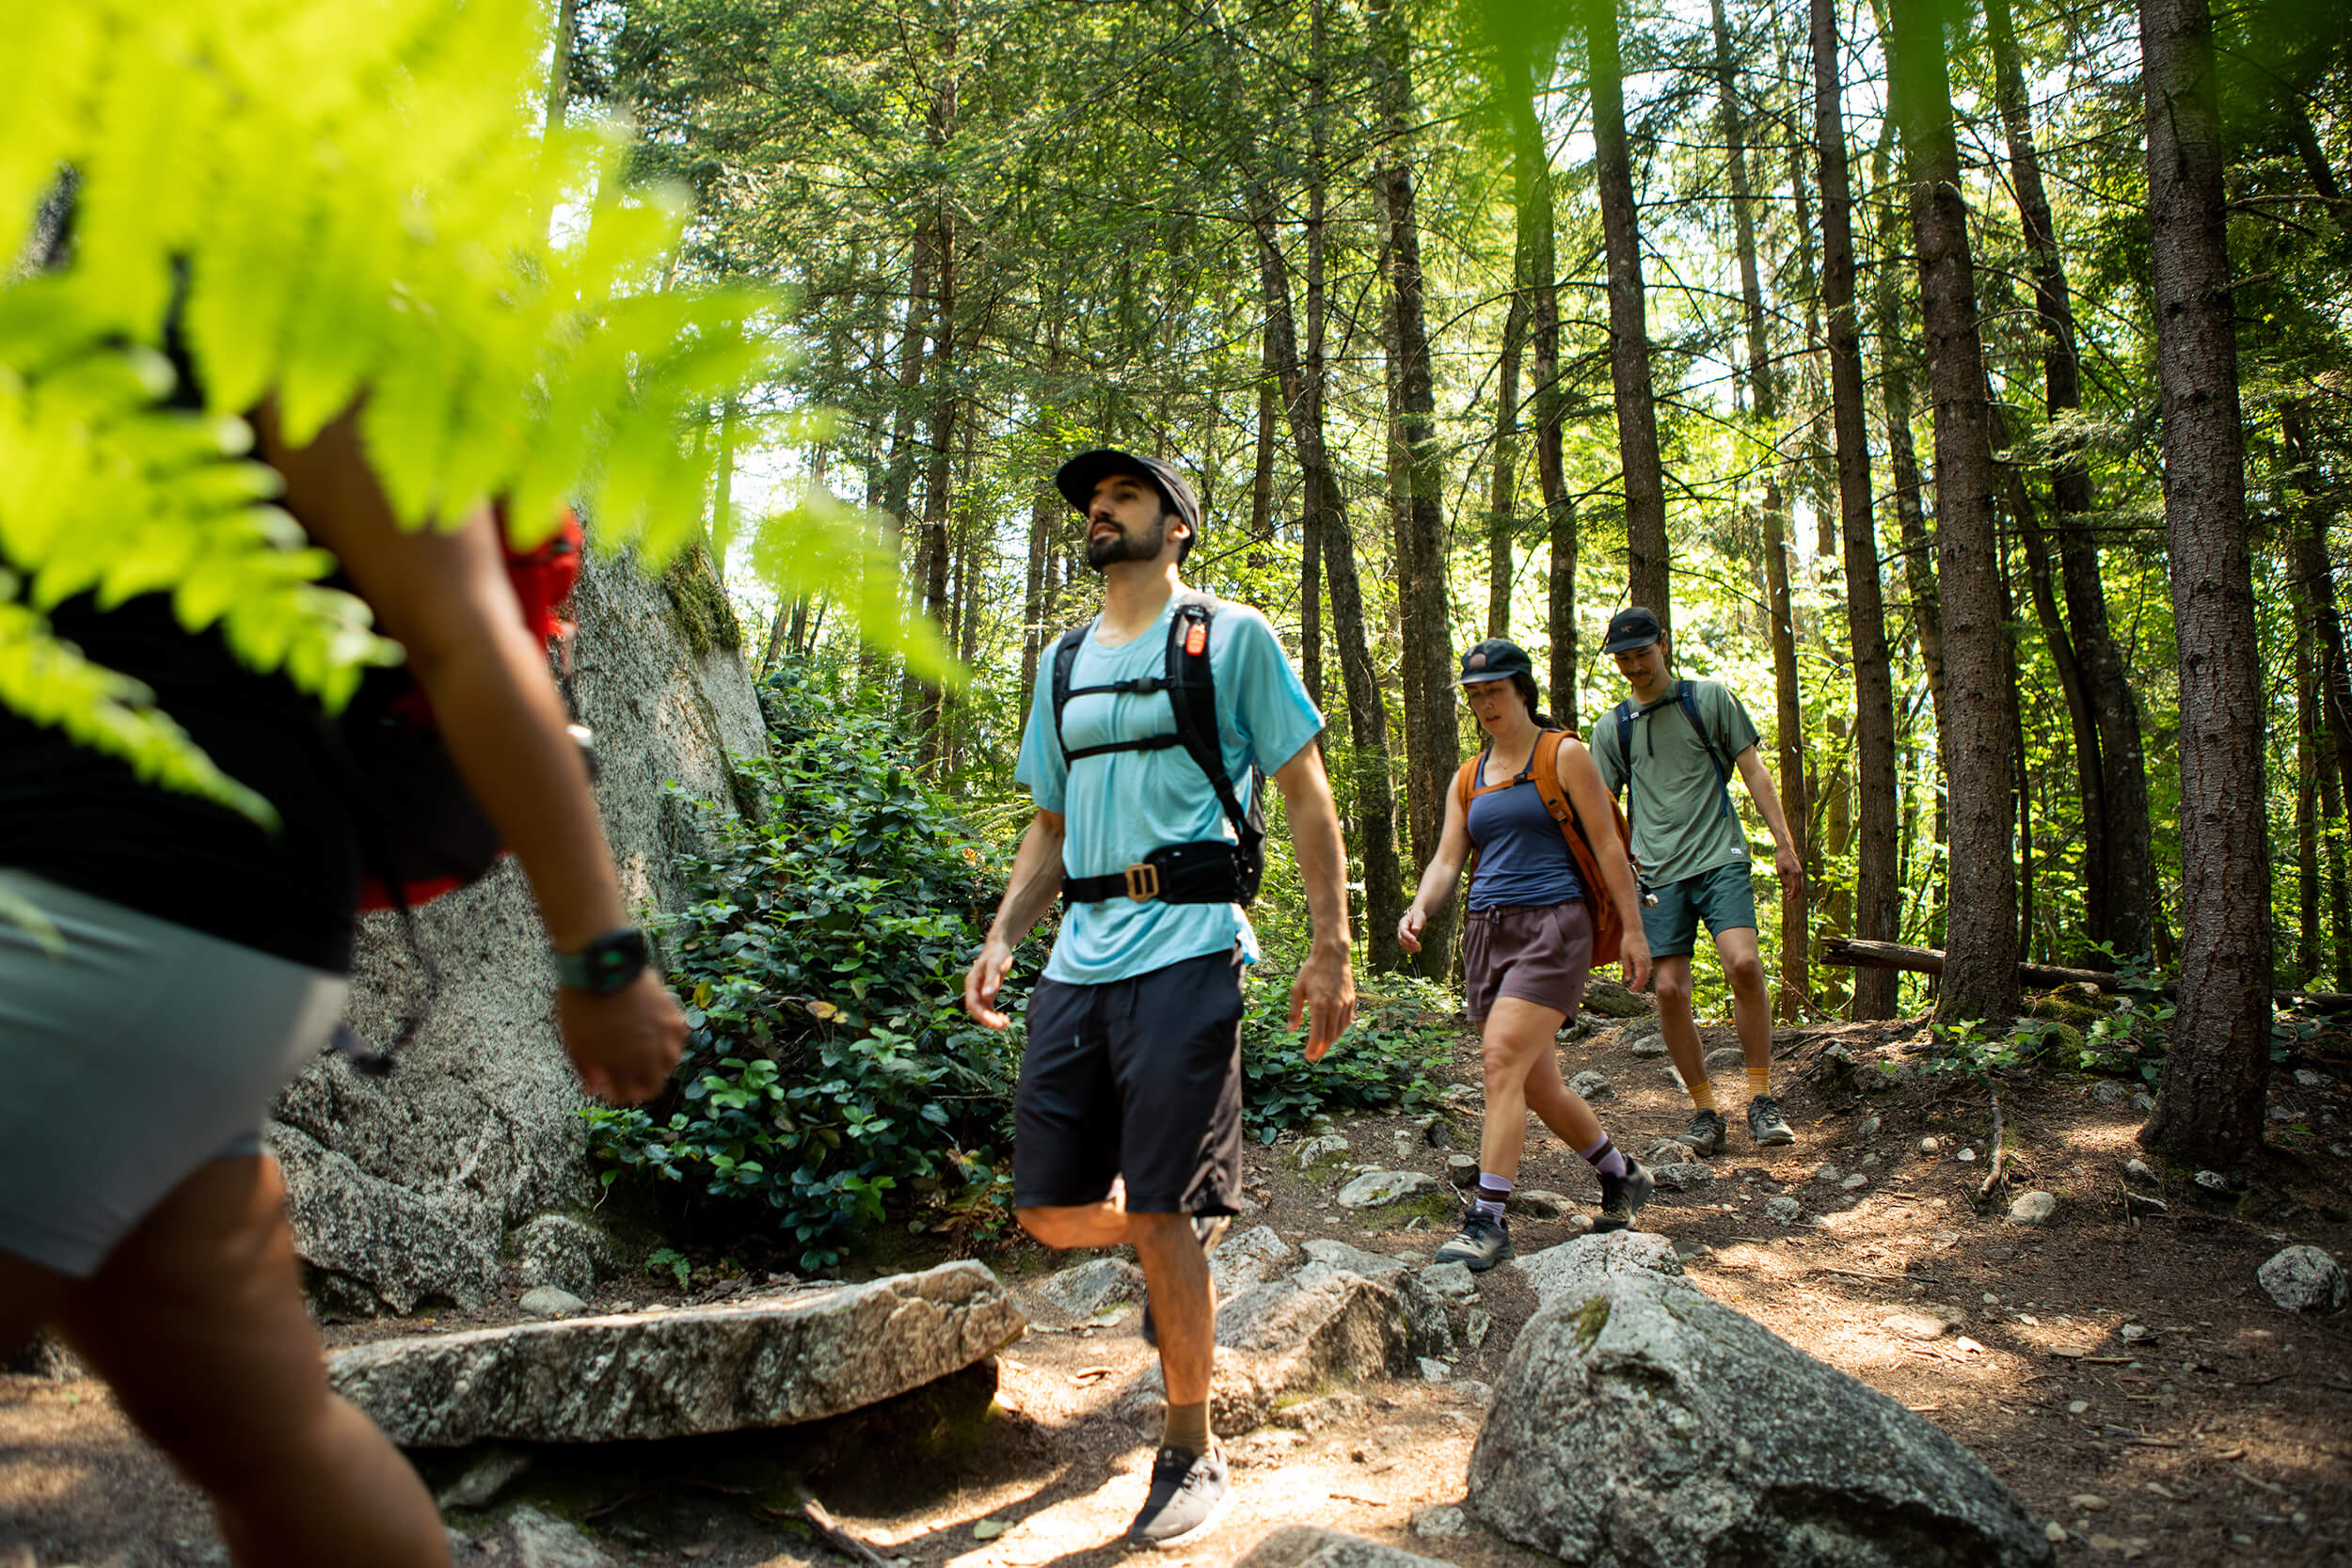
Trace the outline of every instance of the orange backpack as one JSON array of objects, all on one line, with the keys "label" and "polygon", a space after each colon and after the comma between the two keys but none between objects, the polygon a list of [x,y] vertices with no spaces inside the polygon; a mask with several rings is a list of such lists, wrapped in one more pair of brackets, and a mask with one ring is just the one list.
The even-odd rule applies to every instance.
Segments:
[{"label": "orange backpack", "polygon": [[[1473,796],[1510,786],[1531,775],[1545,807],[1560,828],[1577,867],[1593,921],[1594,934],[1591,962],[1596,966],[1619,958],[1622,919],[1600,871],[1599,861],[1558,779],[1557,752],[1563,740],[1574,738],[1573,732],[1549,729],[1540,732],[1527,775],[1477,788],[1477,774],[1491,746],[1460,766],[1454,790],[1466,815]],[[1611,807],[1615,838],[1630,866],[1629,833],[1625,815],[1613,800]],[[1474,876],[1478,854],[1474,846],[1465,869],[1465,878]]]}]

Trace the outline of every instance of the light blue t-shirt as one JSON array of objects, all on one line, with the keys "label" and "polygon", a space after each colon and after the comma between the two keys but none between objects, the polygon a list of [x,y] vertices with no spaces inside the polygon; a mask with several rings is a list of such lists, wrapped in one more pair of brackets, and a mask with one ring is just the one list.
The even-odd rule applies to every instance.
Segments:
[{"label": "light blue t-shirt", "polygon": [[[1064,875],[1082,878],[1118,872],[1161,846],[1235,836],[1208,780],[1183,747],[1105,753],[1067,764],[1053,733],[1050,665],[1041,663],[1015,774],[1040,808],[1065,816]],[[1209,648],[1225,766],[1245,812],[1250,803],[1252,765],[1272,775],[1322,732],[1325,723],[1263,615],[1247,606],[1219,601],[1213,618]],[[1122,979],[1240,944],[1246,962],[1259,958],[1253,931],[1238,905],[1175,905],[1119,898],[1068,906],[1044,974],[1063,983],[1094,984]],[[1073,696],[1064,710],[1062,742],[1072,750],[1174,731],[1171,697],[1157,691]],[[1150,629],[1117,648],[1099,645],[1099,619],[1080,645],[1069,682],[1072,689],[1164,673],[1173,598]]]}]

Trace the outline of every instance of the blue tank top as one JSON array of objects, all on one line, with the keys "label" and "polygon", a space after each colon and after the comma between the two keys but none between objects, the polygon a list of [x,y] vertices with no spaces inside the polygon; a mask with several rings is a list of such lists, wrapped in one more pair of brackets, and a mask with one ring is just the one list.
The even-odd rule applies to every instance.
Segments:
[{"label": "blue tank top", "polygon": [[1533,778],[1471,797],[1467,815],[1467,828],[1479,857],[1467,901],[1471,911],[1508,907],[1557,905],[1581,899],[1585,893],[1564,833],[1547,808]]}]

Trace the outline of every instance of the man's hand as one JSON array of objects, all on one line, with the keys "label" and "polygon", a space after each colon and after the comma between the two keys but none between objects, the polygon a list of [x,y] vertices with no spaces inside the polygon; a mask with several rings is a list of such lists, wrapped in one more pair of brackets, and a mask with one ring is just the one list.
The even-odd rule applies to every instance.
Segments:
[{"label": "man's hand", "polygon": [[1776,842],[1775,869],[1785,897],[1801,889],[1804,879],[1803,863],[1792,845],[1785,841]]},{"label": "man's hand", "polygon": [[1620,954],[1623,983],[1631,990],[1642,991],[1648,984],[1653,965],[1653,961],[1645,932],[1638,924],[1620,934]]},{"label": "man's hand", "polygon": [[1428,915],[1416,901],[1400,918],[1398,934],[1401,945],[1406,953],[1418,955],[1422,949],[1419,935],[1427,924]]},{"label": "man's hand", "polygon": [[1295,1031],[1305,1018],[1311,1024],[1305,1056],[1311,1062],[1317,1061],[1352,1023],[1356,994],[1347,948],[1317,941],[1294,981],[1289,1026]]},{"label": "man's hand", "polygon": [[1002,1030],[1009,1026],[1009,1017],[993,1007],[1012,958],[1012,952],[991,935],[966,974],[963,999],[966,1013],[983,1026],[994,1030]]},{"label": "man's hand", "polygon": [[593,1095],[614,1103],[643,1102],[660,1093],[680,1054],[687,1031],[685,1021],[659,974],[649,968],[626,989],[605,997],[570,988],[558,988],[557,1017],[566,1051],[584,1087]]}]

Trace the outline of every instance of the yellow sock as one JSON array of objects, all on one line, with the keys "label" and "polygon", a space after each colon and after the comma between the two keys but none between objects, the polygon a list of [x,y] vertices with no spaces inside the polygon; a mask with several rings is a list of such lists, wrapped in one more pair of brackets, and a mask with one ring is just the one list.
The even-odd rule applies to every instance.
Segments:
[{"label": "yellow sock", "polygon": [[1751,1067],[1746,1069],[1751,1097],[1769,1096],[1771,1089],[1771,1070],[1769,1067],[1763,1068]]},{"label": "yellow sock", "polygon": [[1703,1081],[1688,1086],[1688,1091],[1695,1107],[1701,1110],[1711,1111],[1716,1110],[1710,1082]]}]

